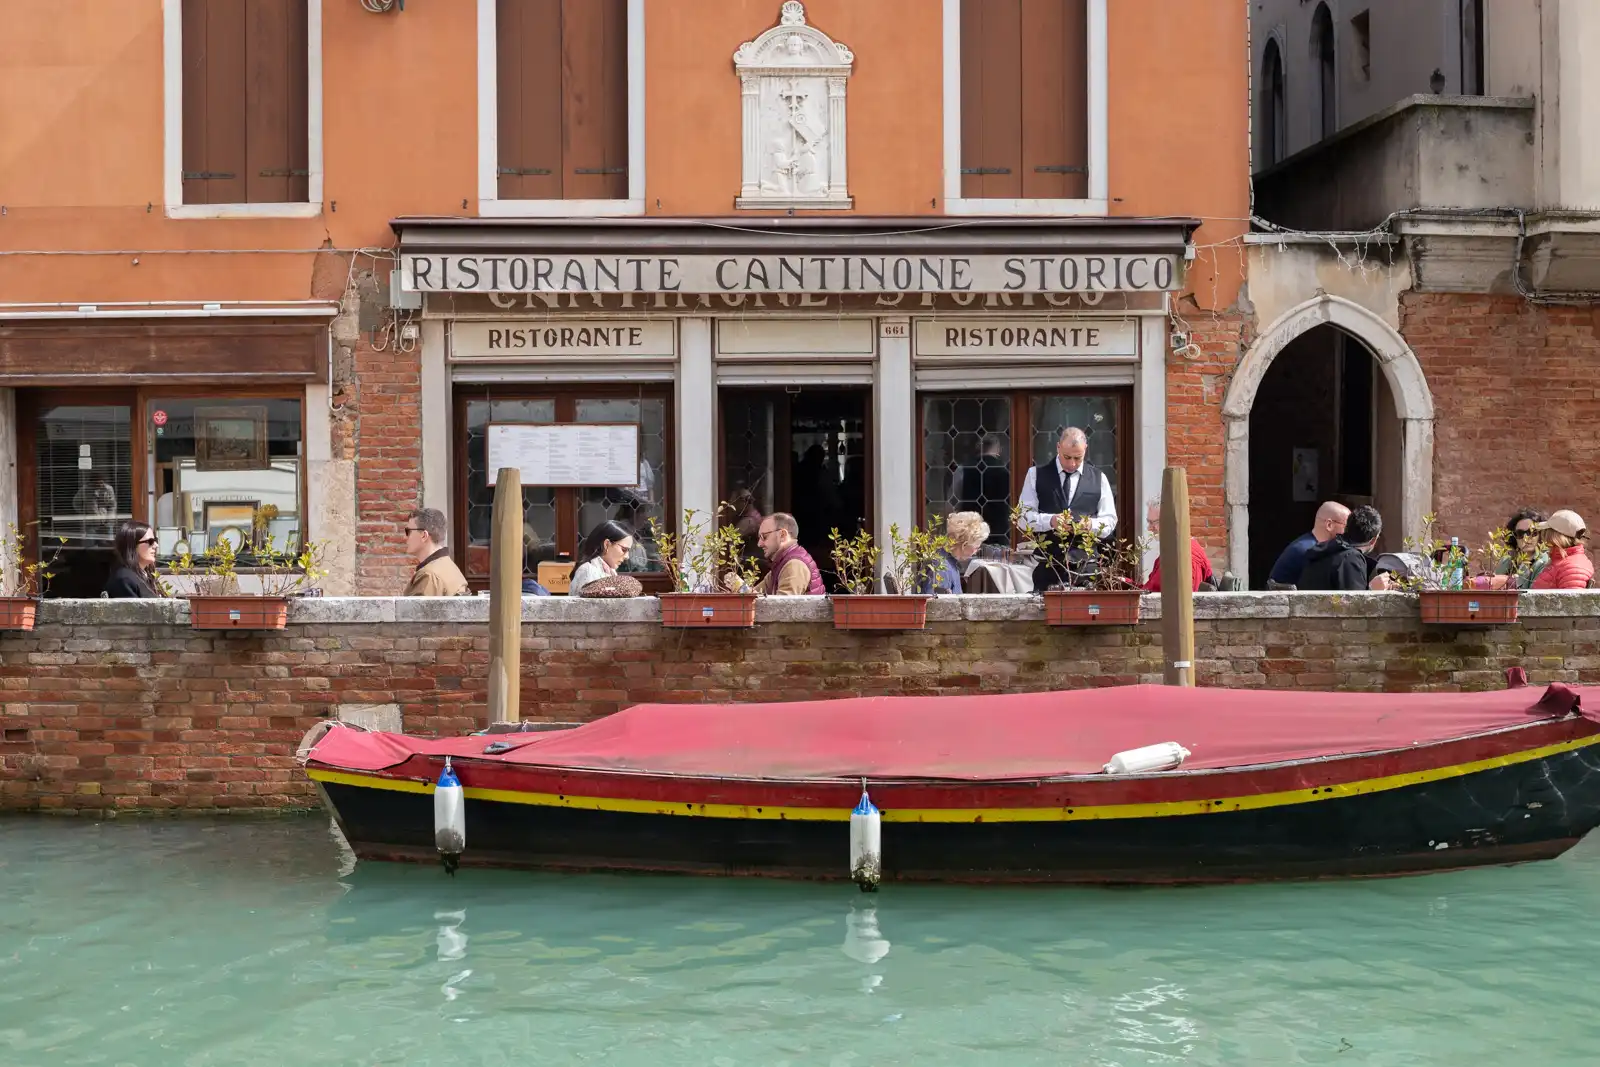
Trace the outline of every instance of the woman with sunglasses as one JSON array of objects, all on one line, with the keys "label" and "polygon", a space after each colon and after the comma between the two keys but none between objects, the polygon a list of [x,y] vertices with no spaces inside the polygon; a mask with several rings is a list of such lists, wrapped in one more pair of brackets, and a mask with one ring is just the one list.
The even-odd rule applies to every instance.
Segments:
[{"label": "woman with sunglasses", "polygon": [[1505,582],[1494,582],[1495,587],[1529,588],[1550,560],[1537,526],[1546,520],[1545,514],[1539,510],[1525,507],[1517,511],[1506,524],[1509,553],[1496,567],[1496,576],[1505,576]]},{"label": "woman with sunglasses", "polygon": [[114,564],[103,593],[110,598],[158,598],[164,595],[159,589],[155,573],[158,540],[150,524],[130,519],[123,523],[113,542]]}]

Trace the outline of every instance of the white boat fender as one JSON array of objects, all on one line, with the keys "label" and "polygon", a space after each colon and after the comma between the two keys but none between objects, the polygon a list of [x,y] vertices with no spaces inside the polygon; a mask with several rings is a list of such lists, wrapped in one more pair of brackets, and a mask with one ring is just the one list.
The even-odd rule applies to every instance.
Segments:
[{"label": "white boat fender", "polygon": [[465,847],[464,791],[452,768],[451,760],[448,756],[434,792],[434,824],[436,845],[446,872],[453,876]]},{"label": "white boat fender", "polygon": [[882,878],[881,847],[881,814],[871,800],[864,787],[860,800],[850,815],[850,875],[863,892],[875,892]]},{"label": "white boat fender", "polygon": [[1177,742],[1166,742],[1116,753],[1102,769],[1108,774],[1132,774],[1177,769],[1192,753]]}]

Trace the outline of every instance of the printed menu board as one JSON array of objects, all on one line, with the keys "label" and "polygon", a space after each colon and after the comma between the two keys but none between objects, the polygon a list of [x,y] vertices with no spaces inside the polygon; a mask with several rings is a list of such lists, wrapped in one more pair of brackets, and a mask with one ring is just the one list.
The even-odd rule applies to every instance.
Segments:
[{"label": "printed menu board", "polygon": [[487,471],[489,485],[495,484],[498,470],[509,467],[518,469],[523,486],[628,486],[639,482],[639,429],[637,424],[527,424],[500,423],[487,426]]}]

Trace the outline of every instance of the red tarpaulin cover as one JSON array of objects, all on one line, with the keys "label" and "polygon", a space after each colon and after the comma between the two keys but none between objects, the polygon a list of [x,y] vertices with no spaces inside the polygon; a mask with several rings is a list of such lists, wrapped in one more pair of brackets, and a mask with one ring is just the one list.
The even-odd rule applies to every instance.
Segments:
[{"label": "red tarpaulin cover", "polygon": [[725,705],[643,704],[574,729],[546,733],[428,739],[334,728],[316,745],[311,759],[326,766],[373,771],[397,765],[415,753],[482,757],[484,746],[498,739],[518,746],[492,759],[512,764],[746,778],[930,778],[989,780],[1097,773],[1116,752],[1174,740],[1193,752],[1184,769],[1219,768],[1409,747],[1507,727],[1574,710],[1584,689],[1530,687],[1478,693],[1370,694],[1228,690],[1143,686],[1033,694],[858,698],[786,703]]}]

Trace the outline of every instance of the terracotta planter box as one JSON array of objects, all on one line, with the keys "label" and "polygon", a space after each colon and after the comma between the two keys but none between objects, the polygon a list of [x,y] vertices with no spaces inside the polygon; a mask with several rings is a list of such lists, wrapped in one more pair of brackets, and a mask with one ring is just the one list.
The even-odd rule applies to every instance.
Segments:
[{"label": "terracotta planter box", "polygon": [[748,628],[754,626],[757,595],[753,594],[715,593],[662,593],[660,597],[663,626],[669,628]]},{"label": "terracotta planter box", "polygon": [[925,629],[929,597],[913,595],[836,595],[831,597],[835,628],[842,630],[902,630]]},{"label": "terracotta planter box", "polygon": [[22,597],[0,597],[0,630],[17,630],[30,631],[34,629],[37,605],[37,599]]},{"label": "terracotta planter box", "polygon": [[255,596],[191,596],[189,599],[192,629],[216,630],[221,629],[280,630],[286,628],[289,599],[281,597]]},{"label": "terracotta planter box", "polygon": [[1508,624],[1517,621],[1519,592],[1515,590],[1428,590],[1419,592],[1421,623],[1466,626],[1488,626]]},{"label": "terracotta planter box", "polygon": [[1043,594],[1046,622],[1053,626],[1117,625],[1135,625],[1140,621],[1142,592],[1138,590],[1116,591],[1048,591]]}]

